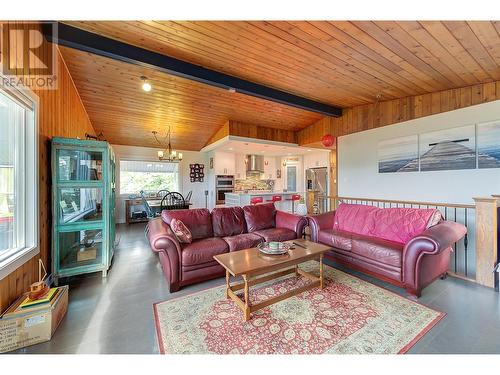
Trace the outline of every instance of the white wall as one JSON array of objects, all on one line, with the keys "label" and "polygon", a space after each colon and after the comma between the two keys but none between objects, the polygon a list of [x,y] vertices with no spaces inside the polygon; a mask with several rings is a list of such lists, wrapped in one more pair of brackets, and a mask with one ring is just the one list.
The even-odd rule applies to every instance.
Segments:
[{"label": "white wall", "polygon": [[[179,150],[183,155],[183,159],[179,164],[179,191],[185,196],[189,191],[193,190],[191,202],[193,203],[193,208],[205,207],[205,198],[204,191],[208,189],[208,158],[206,153]],[[116,192],[117,200],[116,205],[117,209],[116,220],[119,223],[125,223],[125,199],[127,195],[120,195],[120,170],[119,163],[120,159],[129,160],[154,161],[158,161],[157,154],[159,149],[155,148],[149,148],[132,146],[112,145],[113,149],[116,155],[117,164],[116,168],[117,174],[116,178],[117,184],[117,188]],[[204,182],[191,183],[189,175],[190,171],[189,165],[194,163],[205,164],[205,175]]]},{"label": "white wall", "polygon": [[339,138],[338,142],[339,184],[338,188],[340,196],[420,201],[424,201],[468,204],[473,202],[471,198],[481,196],[486,197],[492,194],[500,194],[500,169],[483,169],[423,172],[378,173],[377,150],[377,143],[382,140],[404,136],[457,127],[500,119],[500,100],[453,111],[443,113],[345,136]]}]

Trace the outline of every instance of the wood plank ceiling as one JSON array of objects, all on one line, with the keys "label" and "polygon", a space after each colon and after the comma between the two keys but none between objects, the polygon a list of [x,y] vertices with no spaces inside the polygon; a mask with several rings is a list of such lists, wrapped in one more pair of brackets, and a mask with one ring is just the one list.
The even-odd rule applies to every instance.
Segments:
[{"label": "wood plank ceiling", "polygon": [[[254,22],[202,21],[168,22],[144,21],[110,22],[87,21],[66,23],[90,31],[225,73],[329,104],[348,107],[375,102],[378,94],[384,100],[392,99],[500,80],[500,22],[480,21],[390,21],[276,22],[258,21]],[[299,130],[318,120],[320,116],[313,113],[211,87],[142,68],[66,48],[60,48],[95,127],[114,143],[150,146],[155,145],[149,131],[164,129],[166,124],[174,125],[173,147],[185,149],[198,150],[228,119],[282,129]],[[141,74],[151,78],[155,90],[148,94],[139,91]]]}]

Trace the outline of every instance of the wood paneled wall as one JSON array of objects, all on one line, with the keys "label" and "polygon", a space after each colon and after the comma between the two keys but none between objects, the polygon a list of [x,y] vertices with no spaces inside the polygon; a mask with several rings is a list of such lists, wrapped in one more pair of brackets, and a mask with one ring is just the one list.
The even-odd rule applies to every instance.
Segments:
[{"label": "wood paneled wall", "polygon": [[331,134],[335,136],[340,136],[427,116],[496,100],[500,100],[500,81],[481,84],[455,89],[385,101],[374,104],[353,107],[344,110],[343,116],[338,118],[326,117],[306,128],[297,132],[298,145],[317,145],[324,134]]},{"label": "wood paneled wall", "polygon": [[58,60],[58,90],[35,90],[39,98],[39,120],[38,124],[39,136],[39,195],[40,253],[8,276],[0,281],[0,312],[5,309],[23,292],[27,290],[29,286],[38,276],[38,269],[37,262],[40,257],[49,268],[51,245],[51,193],[50,142],[53,136],[84,138],[86,133],[95,135],[94,130],[69,73],[58,50],[57,56]]},{"label": "wood paneled wall", "polygon": [[230,120],[220,128],[209,140],[206,145],[208,145],[230,135],[265,140],[289,143],[297,143],[296,132],[289,130],[287,130],[272,128]]}]

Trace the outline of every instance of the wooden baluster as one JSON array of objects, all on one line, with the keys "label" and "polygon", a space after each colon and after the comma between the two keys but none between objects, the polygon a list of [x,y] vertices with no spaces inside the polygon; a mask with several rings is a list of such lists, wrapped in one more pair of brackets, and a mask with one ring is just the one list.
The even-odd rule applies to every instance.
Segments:
[{"label": "wooden baluster", "polygon": [[489,198],[473,198],[476,205],[476,281],[480,284],[490,287],[494,287],[494,278],[493,269],[495,265],[497,252],[497,198],[493,197]]}]

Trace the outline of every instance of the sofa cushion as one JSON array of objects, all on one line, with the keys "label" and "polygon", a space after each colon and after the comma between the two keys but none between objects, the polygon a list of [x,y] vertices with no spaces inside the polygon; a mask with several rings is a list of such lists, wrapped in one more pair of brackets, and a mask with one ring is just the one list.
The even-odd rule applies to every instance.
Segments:
[{"label": "sofa cushion", "polygon": [[326,229],[324,230],[320,230],[318,234],[318,238],[319,242],[340,249],[347,251],[351,250],[352,246],[350,233],[342,231],[338,231],[333,229]]},{"label": "sofa cushion", "polygon": [[235,251],[254,247],[258,245],[259,243],[264,241],[264,239],[258,235],[254,233],[245,233],[237,235],[228,237],[224,237],[223,240],[226,241],[229,247],[229,251]]},{"label": "sofa cushion", "polygon": [[283,228],[270,228],[268,229],[264,229],[255,231],[254,233],[262,237],[266,242],[275,241],[286,241],[298,238],[297,237],[297,233],[289,229]]},{"label": "sofa cushion", "polygon": [[204,238],[212,237],[213,233],[211,217],[209,210],[203,208],[199,209],[193,209],[171,210],[163,210],[161,215],[164,222],[170,225],[173,218],[181,220],[191,233],[193,240]]},{"label": "sofa cushion", "polygon": [[214,208],[212,211],[212,220],[213,230],[214,236],[219,237],[226,237],[246,233],[246,227],[245,218],[242,207],[221,207],[219,208]]},{"label": "sofa cushion", "polygon": [[351,251],[353,253],[380,263],[390,265],[396,267],[401,267],[402,263],[403,244],[379,238],[365,236],[353,234],[351,242],[352,246]]},{"label": "sofa cushion", "polygon": [[378,208],[374,206],[341,203],[336,210],[334,220],[333,229],[359,234],[370,235],[375,223],[372,213],[378,210]]},{"label": "sofa cushion", "polygon": [[243,207],[245,219],[247,226],[248,232],[253,232],[259,230],[273,228],[275,227],[275,220],[276,210],[273,202],[266,204],[260,204],[251,206],[247,206]]},{"label": "sofa cushion", "polygon": [[189,244],[181,244],[182,265],[191,266],[214,261],[213,256],[224,253],[227,253],[229,249],[228,244],[223,240],[216,237],[199,239]]},{"label": "sofa cushion", "polygon": [[432,222],[436,220],[435,215],[438,210],[434,209],[399,208],[384,208],[372,213],[374,220],[374,225],[370,235],[376,237],[381,238],[400,243],[405,244],[411,239],[425,231]]},{"label": "sofa cushion", "polygon": [[429,227],[440,221],[441,216],[438,210],[434,209],[402,208],[380,208],[372,206],[353,204],[340,204],[335,213],[333,229],[345,231],[357,234],[380,238],[404,244],[414,237],[420,234]]}]

